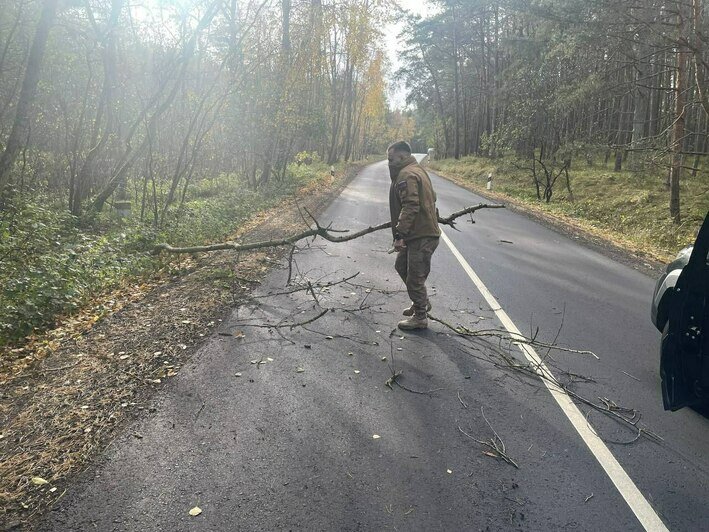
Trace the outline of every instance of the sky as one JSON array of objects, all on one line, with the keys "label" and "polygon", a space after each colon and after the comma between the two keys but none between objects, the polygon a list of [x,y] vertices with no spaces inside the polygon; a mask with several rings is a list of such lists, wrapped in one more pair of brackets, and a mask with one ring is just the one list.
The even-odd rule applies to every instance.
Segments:
[{"label": "sky", "polygon": [[[388,25],[385,31],[385,43],[386,49],[391,65],[391,70],[392,74],[399,68],[400,64],[398,56],[398,51],[403,48],[403,43],[400,43],[397,37],[403,27],[403,23],[393,23]],[[426,0],[398,0],[398,3],[405,9],[415,14],[422,16],[426,16],[431,14],[435,11]],[[405,107],[405,102],[406,92],[403,87],[392,87],[389,92],[390,104],[392,108],[401,108]]]}]

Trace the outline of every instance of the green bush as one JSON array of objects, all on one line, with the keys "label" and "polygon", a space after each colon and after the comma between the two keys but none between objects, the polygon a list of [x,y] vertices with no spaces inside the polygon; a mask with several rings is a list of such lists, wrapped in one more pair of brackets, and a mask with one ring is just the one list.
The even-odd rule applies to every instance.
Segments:
[{"label": "green bush", "polygon": [[16,198],[6,209],[0,221],[0,283],[2,287],[0,294],[0,345],[22,338],[37,328],[46,327],[54,322],[56,315],[76,310],[93,294],[114,285],[128,274],[141,270],[153,260],[144,252],[125,253],[125,249],[135,242],[137,235],[118,232],[101,235],[89,234],[78,229],[75,219],[64,212],[43,206],[49,204],[41,198],[25,197]]},{"label": "green bush", "polygon": [[155,243],[164,242],[180,246],[196,245],[223,240],[257,212],[271,206],[303,185],[328,174],[327,166],[314,160],[311,164],[290,164],[284,181],[271,183],[257,191],[251,190],[245,182],[232,175],[226,175],[196,183],[190,191],[188,201],[167,211],[159,227],[154,227],[150,221],[140,221],[136,212],[132,218],[120,219],[110,212],[81,223],[59,206],[53,206],[50,198],[37,194],[17,196],[0,214],[0,346],[16,342],[34,331],[53,326],[57,316],[76,311],[92,297],[115,287],[123,280],[155,272],[161,262],[150,253]]}]

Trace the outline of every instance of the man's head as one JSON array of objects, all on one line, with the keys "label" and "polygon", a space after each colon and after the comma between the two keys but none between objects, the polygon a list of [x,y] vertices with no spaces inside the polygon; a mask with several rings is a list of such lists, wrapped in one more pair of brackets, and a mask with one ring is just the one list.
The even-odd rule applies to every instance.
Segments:
[{"label": "man's head", "polygon": [[387,151],[389,166],[399,166],[402,162],[410,157],[412,153],[411,147],[408,142],[402,140],[394,143],[390,145]]}]

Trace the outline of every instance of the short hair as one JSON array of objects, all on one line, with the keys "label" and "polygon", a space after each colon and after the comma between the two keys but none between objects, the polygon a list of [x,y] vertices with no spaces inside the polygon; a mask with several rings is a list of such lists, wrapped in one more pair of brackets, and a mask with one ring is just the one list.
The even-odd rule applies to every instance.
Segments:
[{"label": "short hair", "polygon": [[396,142],[392,144],[388,147],[387,152],[390,151],[399,152],[403,152],[410,155],[412,152],[411,145],[407,142],[402,140]]}]

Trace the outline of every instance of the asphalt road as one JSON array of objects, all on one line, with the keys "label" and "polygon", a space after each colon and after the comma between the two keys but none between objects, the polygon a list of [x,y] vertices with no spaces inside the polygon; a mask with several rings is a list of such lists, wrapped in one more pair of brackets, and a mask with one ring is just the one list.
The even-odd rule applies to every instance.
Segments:
[{"label": "asphalt road", "polygon": [[[345,244],[317,244],[297,254],[294,274],[315,284],[316,304],[310,292],[264,297],[236,311],[219,329],[235,336],[214,335],[155,399],[155,411],[128,429],[51,511],[42,530],[196,531],[201,530],[639,530],[646,529],[709,530],[709,419],[690,409],[670,414],[662,410],[658,371],[658,334],[648,319],[652,279],[530,219],[505,209],[476,212],[474,225],[461,219],[458,232],[445,228],[446,236],[520,331],[543,341],[594,352],[598,356],[536,349],[556,378],[584,397],[610,407],[663,439],[659,442],[640,436],[634,429],[582,404],[578,431],[542,382],[508,366],[526,361],[517,347],[497,338],[463,340],[436,322],[425,332],[391,334],[408,300],[393,269],[390,233],[379,232]],[[435,287],[432,314],[448,322],[476,329],[502,329],[499,308],[493,309],[443,240],[434,257],[430,285]],[[356,229],[387,219],[388,173],[384,162],[366,168],[320,218],[336,227]],[[440,212],[444,215],[482,199],[434,175]],[[258,291],[261,296],[284,290],[287,268],[278,268]],[[338,309],[303,327],[267,330],[254,324],[303,322],[325,308]],[[497,434],[519,469],[498,459],[481,441],[491,441]],[[591,426],[598,435],[595,456],[581,434]],[[406,388],[384,386],[393,370],[403,372],[399,380]],[[349,284],[321,285],[360,272]],[[196,505],[203,510],[198,517],[187,514]]]}]

